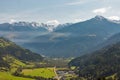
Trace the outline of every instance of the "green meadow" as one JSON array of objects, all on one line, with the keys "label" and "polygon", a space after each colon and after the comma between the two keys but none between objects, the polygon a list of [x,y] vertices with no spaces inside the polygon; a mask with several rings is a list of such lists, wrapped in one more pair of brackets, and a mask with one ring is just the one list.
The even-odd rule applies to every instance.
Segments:
[{"label": "green meadow", "polygon": [[28,76],[28,75],[31,76],[38,76],[46,78],[54,78],[55,77],[54,68],[39,68],[35,69],[23,69],[21,73],[22,74]]},{"label": "green meadow", "polygon": [[0,80],[33,80],[35,79],[27,78],[18,77],[11,75],[11,73],[7,72],[0,72]]}]

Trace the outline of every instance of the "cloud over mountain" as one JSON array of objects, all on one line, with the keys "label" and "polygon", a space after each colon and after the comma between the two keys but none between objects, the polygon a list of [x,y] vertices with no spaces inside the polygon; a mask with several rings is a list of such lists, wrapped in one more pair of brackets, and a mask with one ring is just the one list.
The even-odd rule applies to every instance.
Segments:
[{"label": "cloud over mountain", "polygon": [[111,7],[106,7],[102,8],[99,8],[92,11],[94,13],[98,14],[102,14],[106,13],[110,8],[111,10]]}]

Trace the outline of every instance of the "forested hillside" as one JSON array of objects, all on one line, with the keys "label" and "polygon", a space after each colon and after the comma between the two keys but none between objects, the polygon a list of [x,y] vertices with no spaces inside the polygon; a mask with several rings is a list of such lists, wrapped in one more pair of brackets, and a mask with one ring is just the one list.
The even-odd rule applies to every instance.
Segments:
[{"label": "forested hillside", "polygon": [[90,80],[92,79],[97,80],[95,79],[101,78],[107,76],[114,75],[112,74],[117,74],[120,79],[120,42],[115,44],[114,44],[110,46],[106,47],[91,54],[85,55],[77,58],[73,60],[69,63],[69,66],[73,66],[80,67],[76,70],[78,70],[78,73],[80,77],[84,77]]}]

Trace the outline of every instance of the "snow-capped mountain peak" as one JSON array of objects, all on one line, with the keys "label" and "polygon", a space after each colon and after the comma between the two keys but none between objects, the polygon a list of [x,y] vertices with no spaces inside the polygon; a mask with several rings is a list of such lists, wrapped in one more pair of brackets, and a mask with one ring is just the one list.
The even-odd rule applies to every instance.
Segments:
[{"label": "snow-capped mountain peak", "polygon": [[61,28],[60,27],[66,26],[71,24],[66,23],[68,24],[60,24],[56,22],[54,23],[45,23],[47,24],[43,23],[31,22],[27,22],[21,21],[20,22],[8,23],[10,24],[14,27],[27,27],[36,28],[40,28],[40,27],[44,28],[50,32],[51,32],[57,28],[57,27]]},{"label": "snow-capped mountain peak", "polygon": [[11,24],[14,26],[29,26],[36,27],[40,26],[40,24],[35,22],[27,22],[22,21],[18,22],[15,22]]},{"label": "snow-capped mountain peak", "polygon": [[96,15],[94,18],[94,19],[99,20],[107,19],[105,18],[104,17],[100,15]]}]

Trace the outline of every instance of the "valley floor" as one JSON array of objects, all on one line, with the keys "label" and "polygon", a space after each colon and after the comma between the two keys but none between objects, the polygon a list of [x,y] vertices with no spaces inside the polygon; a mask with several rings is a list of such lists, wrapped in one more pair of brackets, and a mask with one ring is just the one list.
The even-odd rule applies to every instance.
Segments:
[{"label": "valley floor", "polygon": [[[19,61],[14,60],[14,63],[11,63],[11,67],[10,70],[8,70],[3,67],[3,71],[1,67],[0,70],[1,68],[0,73],[0,80],[62,80],[60,79],[65,80],[70,80],[69,78],[76,76],[73,70],[72,72],[71,69],[68,68],[67,65],[69,61],[69,59],[66,59],[56,58],[54,59],[48,59],[42,62],[33,62],[23,63]],[[23,64],[20,64],[21,63]],[[57,66],[54,66],[55,65]]]}]

